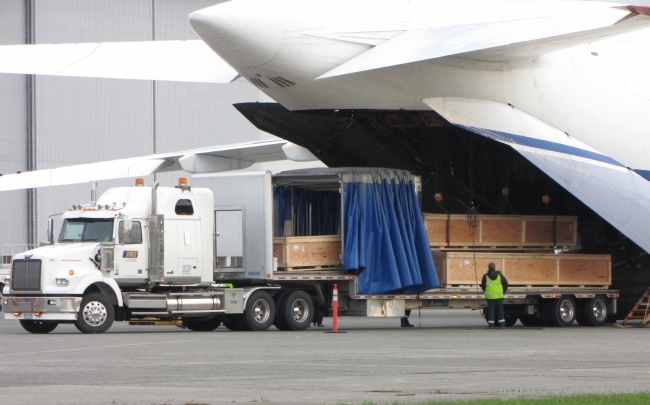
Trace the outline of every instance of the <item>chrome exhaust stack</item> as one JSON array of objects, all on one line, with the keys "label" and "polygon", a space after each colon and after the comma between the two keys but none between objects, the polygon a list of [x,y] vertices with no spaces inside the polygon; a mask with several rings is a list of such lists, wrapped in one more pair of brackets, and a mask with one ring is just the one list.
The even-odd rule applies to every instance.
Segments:
[{"label": "chrome exhaust stack", "polygon": [[152,187],[152,199],[151,214],[149,218],[149,282],[159,282],[164,281],[164,239],[163,235],[164,227],[164,215],[157,215],[157,189],[159,185],[159,182],[155,181]]}]

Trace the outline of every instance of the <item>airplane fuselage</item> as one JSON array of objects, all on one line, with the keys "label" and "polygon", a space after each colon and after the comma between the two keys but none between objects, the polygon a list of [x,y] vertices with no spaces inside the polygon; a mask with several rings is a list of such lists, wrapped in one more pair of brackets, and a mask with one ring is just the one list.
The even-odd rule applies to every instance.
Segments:
[{"label": "airplane fuselage", "polygon": [[[433,25],[474,24],[525,18],[571,10],[575,2],[501,1],[340,1],[256,1],[236,0],[191,14],[190,21],[201,37],[248,81],[290,110],[350,109],[407,110],[429,110],[422,100],[431,97],[459,97],[509,103],[641,173],[650,172],[650,151],[646,147],[650,132],[645,121],[650,110],[650,80],[643,72],[650,68],[650,30],[637,31],[547,54],[529,60],[486,62],[450,57],[320,79],[321,75],[403,32]],[[233,25],[247,23],[245,32],[224,28],[223,19]]]}]

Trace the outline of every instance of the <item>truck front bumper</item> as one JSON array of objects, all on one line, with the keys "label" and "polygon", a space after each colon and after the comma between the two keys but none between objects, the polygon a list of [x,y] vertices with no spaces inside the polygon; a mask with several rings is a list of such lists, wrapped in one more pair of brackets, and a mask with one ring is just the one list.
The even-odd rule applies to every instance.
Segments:
[{"label": "truck front bumper", "polygon": [[2,300],[2,308],[5,315],[5,319],[20,319],[43,320],[76,320],[81,303],[82,297],[43,296],[39,297],[19,296],[4,296]]}]

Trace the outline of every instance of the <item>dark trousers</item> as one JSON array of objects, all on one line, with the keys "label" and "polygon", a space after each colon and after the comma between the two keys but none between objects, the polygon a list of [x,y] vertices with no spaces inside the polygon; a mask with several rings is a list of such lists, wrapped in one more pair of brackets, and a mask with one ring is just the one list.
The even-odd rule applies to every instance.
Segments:
[{"label": "dark trousers", "polygon": [[498,327],[505,327],[504,306],[503,299],[496,299],[492,300],[487,300],[486,317],[489,327],[494,327],[496,322]]}]

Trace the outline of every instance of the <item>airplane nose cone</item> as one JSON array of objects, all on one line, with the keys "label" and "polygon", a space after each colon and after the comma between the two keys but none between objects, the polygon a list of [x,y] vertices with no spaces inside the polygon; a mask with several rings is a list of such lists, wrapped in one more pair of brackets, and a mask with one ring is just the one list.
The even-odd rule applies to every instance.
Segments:
[{"label": "airplane nose cone", "polygon": [[273,1],[265,0],[234,0],[194,12],[189,17],[189,22],[196,33],[216,52],[224,59],[235,67],[254,67],[263,65],[273,60],[280,50],[282,34],[282,25],[278,10],[272,6]]}]

